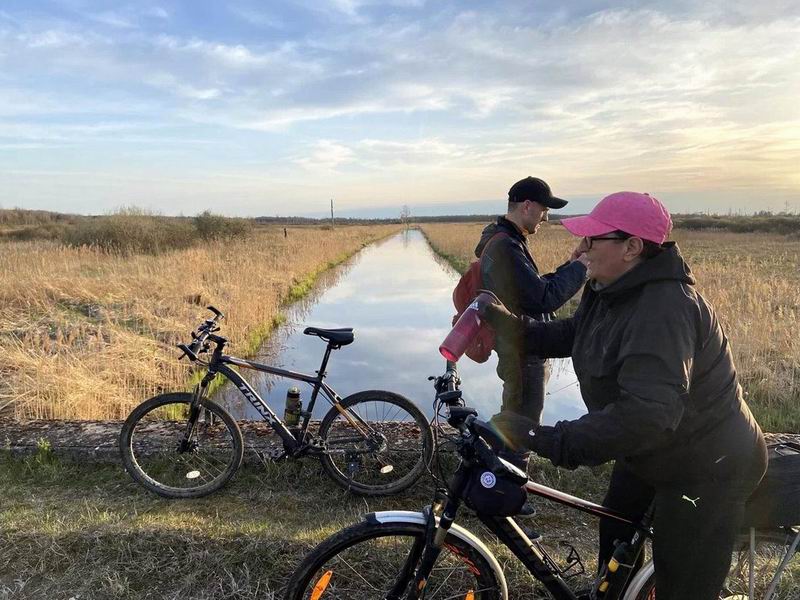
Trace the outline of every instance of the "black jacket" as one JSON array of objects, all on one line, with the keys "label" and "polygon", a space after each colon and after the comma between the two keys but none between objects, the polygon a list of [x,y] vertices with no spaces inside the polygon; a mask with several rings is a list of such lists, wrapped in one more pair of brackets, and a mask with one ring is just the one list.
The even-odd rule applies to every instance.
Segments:
[{"label": "black jacket", "polygon": [[481,276],[484,287],[494,292],[503,303],[512,313],[529,316],[537,320],[548,320],[554,317],[552,313],[569,300],[580,288],[585,280],[586,267],[578,261],[563,264],[553,273],[541,275],[528,248],[526,238],[512,222],[501,216],[496,222],[489,225],[483,230],[481,239],[475,250],[475,255],[480,258],[489,240],[498,232],[506,233],[507,237],[499,237],[489,244],[481,260]]},{"label": "black jacket", "polygon": [[524,318],[526,350],[541,357],[572,356],[582,395],[589,412],[578,420],[558,422],[554,427],[540,427],[533,439],[533,449],[559,466],[597,465],[612,459],[623,459],[636,474],[652,483],[727,478],[763,445],[763,436],[742,397],[729,345],[712,308],[695,289],[693,276],[673,242],[659,255],[642,263],[602,290],[588,283],[574,317],[545,323]]}]

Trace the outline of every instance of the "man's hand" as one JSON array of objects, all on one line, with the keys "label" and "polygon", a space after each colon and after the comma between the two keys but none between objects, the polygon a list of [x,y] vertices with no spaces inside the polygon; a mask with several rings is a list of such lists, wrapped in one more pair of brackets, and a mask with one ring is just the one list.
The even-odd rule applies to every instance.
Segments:
[{"label": "man's hand", "polygon": [[579,261],[586,266],[588,260],[586,256],[587,249],[585,240],[586,239],[582,238],[579,244],[573,251],[570,257],[570,262]]}]

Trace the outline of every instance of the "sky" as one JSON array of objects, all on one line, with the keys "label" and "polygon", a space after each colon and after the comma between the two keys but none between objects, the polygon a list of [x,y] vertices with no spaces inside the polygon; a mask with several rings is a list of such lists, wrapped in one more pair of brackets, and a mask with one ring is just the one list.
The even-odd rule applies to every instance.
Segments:
[{"label": "sky", "polygon": [[571,201],[570,212],[585,212],[604,195],[621,190],[648,191],[674,212],[800,211],[800,1],[678,0],[660,2],[407,0],[164,1],[0,0],[0,206],[100,215],[130,205],[162,214],[195,214],[204,210],[239,216],[323,215],[333,199],[337,213],[350,216],[395,215],[406,204],[413,214],[502,213],[509,186],[528,174],[546,179],[556,195]]}]

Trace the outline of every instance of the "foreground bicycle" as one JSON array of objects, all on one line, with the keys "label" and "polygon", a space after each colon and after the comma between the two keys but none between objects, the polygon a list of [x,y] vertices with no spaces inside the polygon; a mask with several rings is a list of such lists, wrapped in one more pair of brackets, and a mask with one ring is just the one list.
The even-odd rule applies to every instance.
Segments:
[{"label": "foreground bicycle", "polygon": [[[499,600],[532,596],[532,591],[519,589],[510,595],[502,567],[487,546],[470,532],[454,523],[462,502],[475,509],[479,520],[517,557],[555,600],[657,600],[653,563],[649,562],[631,579],[630,568],[650,540],[653,506],[638,524],[613,510],[528,480],[526,474],[497,456],[490,446],[502,445],[494,432],[477,417],[477,411],[462,405],[460,392],[451,386],[437,395],[450,424],[458,432],[453,438],[461,463],[445,489],[437,492],[433,504],[420,512],[392,511],[367,514],[362,522],[341,531],[317,546],[295,571],[287,587],[286,600],[390,600],[423,599]],[[526,498],[526,492],[589,514],[636,525],[634,538],[617,544],[613,557],[587,587],[587,579],[576,577],[586,571],[577,550],[569,545],[569,555],[559,563],[537,539],[531,539],[512,515]],[[800,566],[795,558],[800,540],[800,527],[767,526],[748,529],[737,543],[730,572],[721,598],[735,599],[796,600],[800,597]],[[458,381],[453,363],[448,363],[446,381]],[[800,447],[780,446],[796,460]],[[795,502],[792,506],[794,522],[800,524],[800,510]],[[495,514],[481,513],[480,506],[493,508]],[[447,435],[437,418],[437,429]],[[580,579],[579,583],[570,585],[570,579]]]},{"label": "foreground bicycle", "polygon": [[[335,482],[354,493],[362,495],[386,495],[399,492],[414,484],[428,467],[433,448],[432,431],[424,415],[410,400],[396,393],[377,390],[364,391],[342,398],[323,380],[331,352],[355,341],[352,329],[332,329],[306,328],[303,333],[320,337],[327,345],[319,370],[312,376],[222,354],[228,340],[215,334],[224,315],[214,307],[209,306],[215,317],[206,320],[192,333],[193,343],[177,345],[189,359],[204,366],[208,371],[192,393],[166,393],[147,400],[132,411],[122,427],[119,442],[124,467],[136,481],[152,492],[170,498],[196,498],[215,492],[231,479],[241,465],[244,449],[243,438],[237,422],[224,408],[207,397],[208,387],[218,374],[229,379],[281,439],[283,445],[269,459],[298,458],[308,455],[319,457],[325,470]],[[242,376],[228,365],[256,370],[309,384],[313,390],[307,410],[300,412],[301,424],[290,427],[282,421]],[[311,417],[319,392],[332,405],[314,434],[311,429]],[[209,360],[202,360],[199,355],[211,353]]]}]

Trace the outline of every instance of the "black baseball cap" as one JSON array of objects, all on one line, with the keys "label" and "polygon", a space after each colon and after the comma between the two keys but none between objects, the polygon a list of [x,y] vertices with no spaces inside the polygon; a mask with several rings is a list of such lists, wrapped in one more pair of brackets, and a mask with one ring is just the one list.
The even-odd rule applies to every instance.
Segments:
[{"label": "black baseball cap", "polygon": [[523,202],[527,200],[535,201],[542,205],[552,209],[560,209],[567,205],[568,201],[553,196],[549,186],[546,182],[541,179],[529,176],[515,183],[510,189],[508,193],[508,202]]}]

